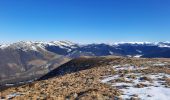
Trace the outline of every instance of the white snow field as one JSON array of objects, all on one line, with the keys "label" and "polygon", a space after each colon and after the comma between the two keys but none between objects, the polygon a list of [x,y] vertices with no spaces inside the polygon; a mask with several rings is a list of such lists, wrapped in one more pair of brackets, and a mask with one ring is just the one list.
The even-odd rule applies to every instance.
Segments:
[{"label": "white snow field", "polygon": [[[140,73],[136,73],[132,72],[134,73],[130,73],[123,75],[125,76],[117,75],[119,74],[106,76],[100,81],[103,83],[108,84],[122,91],[122,93],[120,97],[121,98],[124,100],[128,99],[128,100],[132,98],[132,97],[135,98],[142,100],[170,100],[170,87],[165,84],[164,78],[170,78],[170,76],[169,74],[161,73],[152,73],[148,74]],[[131,70],[133,71],[143,69],[147,69],[147,67],[140,67],[132,66],[128,64],[124,65],[116,65],[112,67],[115,71],[126,70]],[[115,81],[121,78],[122,79],[124,79],[124,81]],[[129,76],[131,76],[136,76],[133,78]],[[146,78],[148,79],[143,79],[143,77]]]}]

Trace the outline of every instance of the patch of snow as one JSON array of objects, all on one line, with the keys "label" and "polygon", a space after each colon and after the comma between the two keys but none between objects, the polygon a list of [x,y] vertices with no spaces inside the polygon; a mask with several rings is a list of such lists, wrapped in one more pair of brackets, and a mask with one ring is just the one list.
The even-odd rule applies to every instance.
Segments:
[{"label": "patch of snow", "polygon": [[114,76],[108,77],[103,79],[103,80],[100,81],[103,83],[107,83],[107,82],[118,78],[120,76],[116,75]]},{"label": "patch of snow", "polygon": [[46,69],[50,67],[51,63],[47,63],[49,64],[43,65],[43,68],[47,68]]},{"label": "patch of snow", "polygon": [[164,66],[168,64],[165,63],[158,62],[154,64],[152,65],[154,66]]},{"label": "patch of snow", "polygon": [[159,42],[158,45],[158,47],[165,48],[170,48],[170,43],[168,42]]},{"label": "patch of snow", "polygon": [[112,55],[115,54],[111,51],[108,52]]},{"label": "patch of snow", "polygon": [[134,55],[136,56],[131,55],[127,55],[127,57],[131,57],[140,58],[142,56],[144,55]]},{"label": "patch of snow", "polygon": [[19,84],[24,84],[26,82],[21,82],[23,81],[19,82]]},{"label": "patch of snow", "polygon": [[[130,74],[126,74],[124,78],[125,78],[125,81],[130,81],[128,82],[124,82],[108,83],[108,82],[112,80],[118,79],[120,77],[117,75],[110,76],[108,77],[104,77],[106,78],[100,81],[103,83],[107,83],[114,87],[119,87],[117,88],[123,92],[123,93],[120,97],[124,100],[129,99],[134,96],[132,95],[136,95],[142,100],[169,100],[170,92],[170,88],[165,87],[162,83],[166,82],[162,80],[159,80],[163,78],[164,77],[170,77],[170,75],[168,74],[161,73],[153,74],[147,74],[147,75],[140,73],[128,73]],[[152,81],[142,80],[139,79],[142,77],[143,77],[146,76],[152,79]],[[143,84],[148,85],[140,88],[134,87],[138,84]],[[134,79],[127,77],[130,75],[134,75],[137,77]],[[119,67],[120,65],[116,66],[113,67]]]},{"label": "patch of snow", "polygon": [[127,55],[127,57],[132,57],[132,55]]},{"label": "patch of snow", "polygon": [[140,50],[135,50],[139,53],[142,53],[142,51]]},{"label": "patch of snow", "polygon": [[147,67],[139,66],[141,67],[137,66],[132,66],[128,64],[124,64],[126,65],[116,65],[112,67],[113,69],[117,71],[120,70],[141,70],[149,68]]},{"label": "patch of snow", "polygon": [[8,95],[7,94],[7,99],[11,99],[17,96],[20,96],[24,94],[18,93],[13,93]]},{"label": "patch of snow", "polygon": [[26,82],[31,83],[35,80],[30,80]]},{"label": "patch of snow", "polygon": [[9,47],[9,44],[4,44],[0,45],[1,50],[2,49],[6,49],[5,48]]},{"label": "patch of snow", "polygon": [[157,87],[151,86],[153,87],[149,87],[139,88],[130,87],[127,89],[122,89],[123,92],[124,90],[124,95],[120,96],[125,99],[130,99],[131,96],[135,94],[137,94],[140,99],[143,100],[168,100],[170,95],[170,89],[168,88],[161,87]]},{"label": "patch of snow", "polygon": [[14,86],[16,84],[5,84],[5,86]]},{"label": "patch of snow", "polygon": [[31,46],[31,49],[35,51],[38,51],[36,47],[35,46]]},{"label": "patch of snow", "polygon": [[72,50],[73,49],[68,49],[67,52],[71,52]]},{"label": "patch of snow", "polygon": [[132,57],[139,58],[143,55],[136,55]]},{"label": "patch of snow", "polygon": [[132,83],[128,83],[120,82],[121,83],[116,82],[118,83],[113,83],[112,86],[115,87],[123,86],[132,87],[134,85]]},{"label": "patch of snow", "polygon": [[159,47],[164,48],[170,48],[170,46],[168,45],[163,44],[159,44]]}]

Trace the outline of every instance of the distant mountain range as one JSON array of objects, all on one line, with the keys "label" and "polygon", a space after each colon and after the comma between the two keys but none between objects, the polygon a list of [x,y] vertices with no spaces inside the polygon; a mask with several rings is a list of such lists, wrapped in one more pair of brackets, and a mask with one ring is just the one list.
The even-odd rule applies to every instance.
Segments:
[{"label": "distant mountain range", "polygon": [[15,50],[19,50],[25,52],[30,52],[39,53],[43,51],[45,52],[49,52],[55,54],[64,56],[72,58],[83,56],[105,56],[112,55],[130,57],[140,57],[157,58],[161,58],[159,57],[165,58],[169,58],[170,56],[170,42],[153,42],[155,43],[147,42],[122,42],[110,44],[100,43],[102,44],[88,44],[84,45],[70,42],[71,41],[61,41],[43,42],[34,42],[28,41],[30,42],[21,41],[23,42],[19,42],[5,45],[5,44],[0,45],[0,49],[2,53],[2,51]]},{"label": "distant mountain range", "polygon": [[125,42],[109,44],[102,43],[100,44],[85,44],[85,45],[69,42],[71,41],[62,41],[42,42],[20,41],[22,42],[18,42],[10,44],[1,44],[0,47],[0,80],[1,78],[0,84],[4,80],[18,79],[22,79],[22,77],[27,77],[27,79],[37,76],[38,77],[52,70],[73,58],[75,58],[83,56],[109,56],[111,55],[116,56],[131,57],[162,58],[170,58],[170,42],[159,42],[155,43],[145,42]]}]

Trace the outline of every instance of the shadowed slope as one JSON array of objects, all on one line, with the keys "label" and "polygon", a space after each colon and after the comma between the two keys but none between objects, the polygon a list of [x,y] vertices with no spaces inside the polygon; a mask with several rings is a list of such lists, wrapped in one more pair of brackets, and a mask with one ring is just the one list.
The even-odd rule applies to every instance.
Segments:
[{"label": "shadowed slope", "polygon": [[104,57],[94,57],[92,58],[77,58],[72,60],[67,63],[66,63],[55,69],[50,72],[39,79],[40,80],[46,80],[46,79],[54,77],[63,75],[76,72],[83,70],[90,69],[96,67],[107,65],[109,64],[109,62],[113,61],[117,61],[114,63],[118,63],[123,59],[121,58],[116,58],[108,59]]}]

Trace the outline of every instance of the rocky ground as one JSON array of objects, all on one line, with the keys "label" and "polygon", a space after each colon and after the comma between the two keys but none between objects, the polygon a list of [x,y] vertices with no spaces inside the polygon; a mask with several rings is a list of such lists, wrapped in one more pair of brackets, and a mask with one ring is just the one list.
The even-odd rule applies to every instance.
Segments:
[{"label": "rocky ground", "polygon": [[[170,59],[155,59],[133,58],[111,57],[103,57],[99,58],[80,58],[72,61],[70,64],[70,68],[75,68],[78,70],[73,70],[69,69],[68,73],[64,73],[64,72],[59,75],[48,78],[41,80],[28,84],[17,87],[13,87],[2,91],[0,95],[1,99],[26,100],[66,100],[125,100],[123,99],[132,100],[168,100],[170,96]],[[69,67],[66,63],[67,67],[65,68]]]}]

